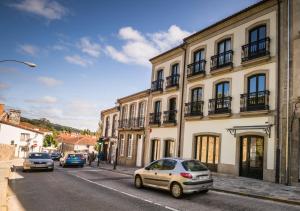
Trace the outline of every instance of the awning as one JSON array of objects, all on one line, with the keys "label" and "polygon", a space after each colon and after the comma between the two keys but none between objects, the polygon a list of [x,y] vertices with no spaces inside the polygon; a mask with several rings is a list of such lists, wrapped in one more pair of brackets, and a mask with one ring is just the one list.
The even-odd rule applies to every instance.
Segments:
[{"label": "awning", "polygon": [[241,131],[256,130],[263,130],[265,133],[266,134],[270,137],[271,133],[271,127],[274,125],[270,124],[267,124],[269,125],[260,125],[244,126],[235,126],[231,128],[227,128],[227,130],[230,134],[234,135],[235,138],[236,136],[237,131]]}]

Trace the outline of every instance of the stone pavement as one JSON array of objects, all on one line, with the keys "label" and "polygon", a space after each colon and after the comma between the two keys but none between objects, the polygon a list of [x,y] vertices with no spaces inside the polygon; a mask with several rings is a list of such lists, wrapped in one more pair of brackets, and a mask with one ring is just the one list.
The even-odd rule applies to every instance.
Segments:
[{"label": "stone pavement", "polygon": [[[282,202],[292,204],[300,205],[300,186],[288,186],[280,184],[277,184],[260,180],[223,174],[217,173],[213,173],[214,185],[213,190],[217,191],[241,195],[251,197]],[[117,166],[116,170],[113,170],[113,165],[101,162],[99,168],[126,174],[133,175],[134,171],[139,168],[121,166]],[[95,162],[92,167],[98,167]]]}]

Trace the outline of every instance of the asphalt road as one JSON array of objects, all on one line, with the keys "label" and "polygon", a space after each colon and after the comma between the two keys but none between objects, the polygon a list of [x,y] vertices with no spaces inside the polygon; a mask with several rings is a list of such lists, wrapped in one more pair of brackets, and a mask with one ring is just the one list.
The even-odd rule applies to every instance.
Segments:
[{"label": "asphalt road", "polygon": [[109,171],[87,167],[81,168],[62,168],[57,166],[54,172],[34,172],[24,173],[17,169],[20,178],[10,181],[11,193],[24,209],[30,211],[55,211],[61,211],[109,210],[192,210],[232,210],[266,210],[271,211],[281,210],[300,210],[300,206],[294,206],[286,204],[234,195],[211,191],[206,194],[198,194],[188,195],[179,200],[172,198],[168,192],[146,188],[138,190],[134,187],[132,177],[127,175]]}]

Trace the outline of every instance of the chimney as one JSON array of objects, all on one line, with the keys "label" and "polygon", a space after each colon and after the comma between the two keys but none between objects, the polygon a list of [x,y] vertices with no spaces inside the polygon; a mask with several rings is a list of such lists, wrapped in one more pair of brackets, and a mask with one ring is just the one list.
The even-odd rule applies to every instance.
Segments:
[{"label": "chimney", "polygon": [[5,105],[4,104],[0,104],[0,117],[4,112]]},{"label": "chimney", "polygon": [[19,125],[20,124],[21,112],[20,110],[10,109],[9,112],[9,121],[10,123]]}]

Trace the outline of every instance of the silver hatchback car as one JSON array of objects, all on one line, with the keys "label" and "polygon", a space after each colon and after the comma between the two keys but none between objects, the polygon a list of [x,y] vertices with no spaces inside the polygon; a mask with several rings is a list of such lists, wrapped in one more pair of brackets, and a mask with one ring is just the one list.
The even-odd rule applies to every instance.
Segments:
[{"label": "silver hatchback car", "polygon": [[203,192],[207,192],[213,185],[213,181],[211,173],[206,166],[197,160],[191,160],[176,158],[164,158],[159,160],[158,160],[151,163],[146,167],[135,171],[134,176],[134,181],[136,188],[141,188],[145,186],[168,190],[171,192],[172,196],[176,198],[180,198],[186,193]]}]

